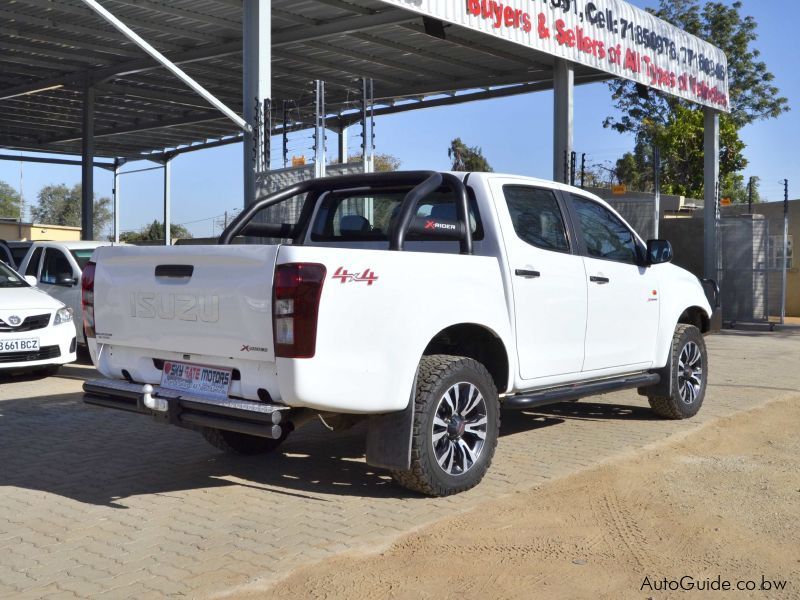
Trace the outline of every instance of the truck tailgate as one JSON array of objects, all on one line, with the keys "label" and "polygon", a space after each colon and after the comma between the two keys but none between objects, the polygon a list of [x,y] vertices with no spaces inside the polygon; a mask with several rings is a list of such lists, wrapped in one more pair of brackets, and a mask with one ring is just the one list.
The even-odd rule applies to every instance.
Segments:
[{"label": "truck tailgate", "polygon": [[98,341],[112,345],[231,358],[247,353],[248,358],[263,361],[275,361],[272,328],[272,285],[278,246],[236,246],[118,247],[99,248],[94,256],[97,266],[95,277],[95,320]]}]

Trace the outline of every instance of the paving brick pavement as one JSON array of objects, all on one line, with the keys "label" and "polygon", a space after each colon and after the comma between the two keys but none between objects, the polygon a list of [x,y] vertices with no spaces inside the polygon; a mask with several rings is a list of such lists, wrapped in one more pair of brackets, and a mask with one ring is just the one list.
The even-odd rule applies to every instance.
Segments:
[{"label": "paving brick pavement", "polygon": [[444,499],[423,498],[394,486],[386,474],[363,463],[363,432],[356,430],[331,435],[315,424],[293,434],[277,454],[266,457],[229,457],[209,446],[195,433],[161,425],[141,416],[83,405],[79,389],[84,379],[95,374],[89,366],[67,366],[59,377],[42,380],[20,377],[0,380],[0,598],[105,598],[216,597],[244,587],[265,586],[300,565],[346,551],[377,550],[418,527],[471,508],[501,496],[524,490],[654,443],[692,431],[711,420],[800,392],[800,329],[775,332],[738,331],[710,337],[711,379],[705,406],[697,418],[683,423],[657,420],[634,390],[521,413],[505,412],[496,459],[482,485],[464,494]]}]

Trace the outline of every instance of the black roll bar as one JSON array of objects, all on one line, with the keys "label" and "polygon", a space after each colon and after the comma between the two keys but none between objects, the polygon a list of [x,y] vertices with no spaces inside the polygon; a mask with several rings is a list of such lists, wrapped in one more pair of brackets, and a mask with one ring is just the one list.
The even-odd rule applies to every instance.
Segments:
[{"label": "black roll bar", "polygon": [[[443,186],[454,191],[458,218],[463,227],[459,227],[460,250],[462,254],[472,254],[472,238],[469,220],[468,199],[466,188],[462,180],[450,173],[440,173],[432,171],[406,171],[398,172],[347,175],[336,177],[314,179],[298,183],[278,191],[263,198],[250,205],[237,216],[222,233],[218,241],[219,245],[228,245],[248,228],[251,220],[262,210],[297,195],[319,192],[355,189],[362,189],[366,192],[389,187],[415,186],[404,198],[400,210],[390,233],[390,250],[403,251],[406,236],[414,221],[417,206],[420,201]],[[261,228],[266,232],[274,228],[289,233],[288,229],[282,225],[267,225]]]},{"label": "black roll bar", "polygon": [[433,172],[430,176],[415,187],[405,196],[401,204],[397,219],[391,230],[389,250],[402,251],[406,235],[416,212],[416,208],[420,200],[439,189],[442,185],[443,179],[440,173]]}]

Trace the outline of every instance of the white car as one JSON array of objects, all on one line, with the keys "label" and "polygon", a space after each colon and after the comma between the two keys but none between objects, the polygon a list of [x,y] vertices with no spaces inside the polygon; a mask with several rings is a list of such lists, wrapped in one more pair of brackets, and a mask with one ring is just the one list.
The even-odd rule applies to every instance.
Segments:
[{"label": "white car", "polygon": [[61,365],[76,361],[77,342],[73,325],[73,310],[34,286],[35,280],[31,277],[23,277],[4,264],[0,262],[0,371],[42,370],[54,375]]},{"label": "white car", "polygon": [[92,241],[47,242],[38,240],[32,244],[19,265],[19,272],[37,279],[38,287],[53,297],[72,308],[75,318],[74,322],[78,343],[86,344],[82,324],[81,289],[80,283],[83,269],[97,247],[111,245],[112,242]]},{"label": "white car", "polygon": [[[362,419],[367,423],[366,463],[388,469],[400,485],[431,495],[453,494],[478,484],[489,466],[498,437],[501,408],[523,410],[621,389],[639,389],[659,416],[678,420],[696,415],[704,400],[709,362],[703,335],[711,330],[712,306],[698,278],[670,263],[673,253],[667,240],[642,240],[606,202],[582,190],[552,182],[495,173],[396,172],[311,180],[271,194],[248,207],[228,226],[216,246],[98,248],[83,275],[85,328],[93,361],[105,379],[85,383],[87,402],[156,416],[166,422],[199,431],[216,447],[238,454],[274,451],[290,432],[319,415],[332,429]],[[291,244],[230,245],[238,235],[289,239]],[[287,217],[301,207],[299,220],[278,219],[282,202],[289,202]],[[258,213],[275,206],[274,222],[257,221]]]}]

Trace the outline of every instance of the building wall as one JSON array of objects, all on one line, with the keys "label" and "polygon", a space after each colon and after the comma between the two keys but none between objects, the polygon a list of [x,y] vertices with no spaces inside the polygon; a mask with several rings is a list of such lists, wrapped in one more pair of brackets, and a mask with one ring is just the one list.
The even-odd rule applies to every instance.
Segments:
[{"label": "building wall", "polygon": [[8,222],[0,222],[0,239],[11,241],[79,241],[81,237],[81,229],[77,227],[73,227],[39,224]]}]

